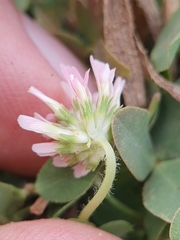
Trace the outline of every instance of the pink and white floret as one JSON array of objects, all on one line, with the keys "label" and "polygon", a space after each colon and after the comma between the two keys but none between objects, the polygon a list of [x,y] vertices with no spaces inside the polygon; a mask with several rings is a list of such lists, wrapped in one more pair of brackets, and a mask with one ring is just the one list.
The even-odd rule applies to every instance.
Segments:
[{"label": "pink and white floret", "polygon": [[97,92],[92,94],[88,87],[89,73],[89,69],[85,74],[84,79],[79,73],[76,68],[62,65],[60,65],[61,70],[66,82],[62,82],[61,85],[71,100],[71,109],[67,109],[64,105],[48,97],[34,87],[30,87],[29,92],[41,100],[50,107],[53,112],[55,117],[55,121],[50,121],[36,113],[33,117],[22,115],[18,116],[18,124],[24,129],[42,134],[52,139],[52,142],[46,142],[34,144],[33,143],[32,150],[42,157],[47,156],[53,157],[53,165],[59,167],[64,167],[71,166],[74,172],[74,176],[77,178],[81,177],[96,169],[99,164],[104,158],[105,154],[104,149],[100,146],[96,140],[100,136],[110,142],[112,140],[111,131],[111,121],[113,116],[116,112],[120,105],[120,96],[122,92],[125,80],[120,77],[117,77],[114,82],[115,73],[115,69],[111,70],[108,64],[95,60],[91,55],[90,60],[95,77],[97,86]]}]

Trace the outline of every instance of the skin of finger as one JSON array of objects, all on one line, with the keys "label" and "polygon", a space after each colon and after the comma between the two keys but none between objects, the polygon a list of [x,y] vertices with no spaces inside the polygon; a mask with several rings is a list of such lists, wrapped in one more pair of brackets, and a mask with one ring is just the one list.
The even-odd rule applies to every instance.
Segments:
[{"label": "skin of finger", "polygon": [[27,221],[15,223],[11,223],[0,227],[0,239],[13,240],[32,240],[30,239],[37,240],[43,239],[50,240],[105,240],[118,240],[119,238],[110,234],[99,229],[86,224],[70,221],[69,220],[41,219],[42,220]]},{"label": "skin of finger", "polygon": [[[45,116],[51,111],[39,100],[27,92],[30,86],[34,86],[50,97],[63,103],[68,107],[69,105],[67,98],[61,88],[60,83],[62,79],[50,63],[37,48],[36,44],[32,41],[27,32],[27,23],[22,22],[22,17],[10,0],[1,1],[0,8],[0,31],[1,35],[0,52],[0,77],[1,75],[0,86],[1,91],[0,98],[0,117],[1,121],[0,128],[0,150],[1,154],[0,159],[0,168],[7,171],[30,176],[34,176],[40,168],[47,158],[39,158],[31,149],[33,143],[43,142],[47,140],[37,134],[26,131],[20,128],[17,122],[17,118],[21,114],[32,116],[35,111]],[[48,43],[50,48],[52,48],[54,52],[61,52],[63,45],[58,45],[57,41],[48,35],[43,33],[50,41],[45,44],[48,50]],[[74,56],[69,61],[70,63],[76,60]],[[63,50],[63,55],[67,52]],[[72,55],[68,53],[69,58]],[[69,60],[66,57],[66,62]]]}]

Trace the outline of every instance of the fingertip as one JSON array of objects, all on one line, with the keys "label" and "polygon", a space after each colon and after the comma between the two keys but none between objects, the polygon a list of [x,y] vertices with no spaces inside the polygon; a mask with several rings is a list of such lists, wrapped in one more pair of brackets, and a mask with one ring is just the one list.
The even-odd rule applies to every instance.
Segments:
[{"label": "fingertip", "polygon": [[86,224],[81,223],[67,220],[60,219],[41,219],[39,220],[30,221],[26,221],[15,223],[10,223],[0,227],[0,233],[1,239],[12,240],[32,240],[30,239],[37,240],[43,239],[50,240],[87,240],[121,240],[115,236],[103,231],[99,229]]}]

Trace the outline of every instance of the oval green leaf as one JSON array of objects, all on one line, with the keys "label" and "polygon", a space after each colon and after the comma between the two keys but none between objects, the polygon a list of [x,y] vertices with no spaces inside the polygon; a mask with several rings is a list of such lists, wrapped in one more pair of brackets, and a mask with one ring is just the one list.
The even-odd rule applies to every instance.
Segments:
[{"label": "oval green leaf", "polygon": [[173,217],[176,211],[180,206],[180,159],[174,159],[176,160],[171,160],[162,162],[157,165],[154,170],[152,174],[145,184],[143,191],[143,202],[145,207],[153,214],[166,221],[167,222],[172,222]]},{"label": "oval green leaf", "polygon": [[73,172],[71,168],[60,168],[53,166],[52,161],[50,158],[45,164],[40,171],[37,177],[37,179],[35,185],[36,192],[40,195],[45,199],[49,201],[60,203],[70,202],[71,201],[81,196],[91,187],[96,176],[96,172],[92,172],[87,175],[84,177],[78,178],[74,178]]},{"label": "oval green leaf", "polygon": [[176,212],[173,218],[172,225],[171,223],[170,230],[170,239],[173,240],[180,240],[180,207]]},{"label": "oval green leaf", "polygon": [[125,107],[127,108],[120,109],[115,116],[112,123],[112,131],[115,144],[122,159],[125,163],[128,168],[137,180],[142,181],[145,179],[152,170],[155,163],[155,158],[153,153],[153,149],[151,141],[148,130],[148,127],[150,118],[150,114],[145,110],[140,108],[132,107]]},{"label": "oval green leaf", "polygon": [[105,231],[115,235],[119,237],[123,237],[128,233],[132,231],[133,229],[132,225],[126,221],[122,220],[114,220],[116,221],[111,221],[100,226],[99,228]]},{"label": "oval green leaf", "polygon": [[27,195],[26,195],[25,191],[15,187],[12,185],[0,182],[0,224],[4,224],[8,222],[13,220],[13,215],[18,211],[20,207],[22,207],[25,201]]},{"label": "oval green leaf", "polygon": [[148,240],[156,240],[160,239],[160,236],[163,231],[165,228],[167,224],[167,222],[166,222],[161,219],[156,217],[148,212],[147,212],[144,219],[144,224],[146,231],[147,237],[148,235]]},{"label": "oval green leaf", "polygon": [[159,112],[159,108],[161,107],[159,107],[161,99],[161,95],[160,92],[156,92],[153,96],[148,108],[148,110],[150,114],[151,118],[150,116],[149,128],[151,129],[154,125],[158,117]]},{"label": "oval green leaf", "polygon": [[161,101],[159,115],[157,120],[155,124],[152,129],[152,137],[157,158],[162,160],[179,158],[180,154],[180,120],[179,122],[180,116],[180,103],[179,103],[173,99],[170,95],[166,93],[165,95],[164,93]]},{"label": "oval green leaf", "polygon": [[167,70],[170,66],[176,54],[179,47],[180,41],[180,23],[179,25],[180,19],[180,8],[171,18],[168,22],[166,26],[165,26],[156,43],[151,53],[151,59],[153,63],[156,70],[160,72],[163,71]]}]

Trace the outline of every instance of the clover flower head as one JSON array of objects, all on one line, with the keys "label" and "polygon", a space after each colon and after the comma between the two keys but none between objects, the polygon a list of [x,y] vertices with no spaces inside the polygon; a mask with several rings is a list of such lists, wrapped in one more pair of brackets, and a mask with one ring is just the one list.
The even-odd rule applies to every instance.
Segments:
[{"label": "clover flower head", "polygon": [[120,105],[120,97],[125,81],[121,77],[117,77],[114,84],[115,69],[111,70],[108,64],[95,60],[91,55],[90,60],[95,77],[97,86],[97,92],[92,94],[88,87],[89,73],[89,69],[82,78],[76,68],[62,65],[59,66],[66,81],[62,82],[61,84],[71,101],[71,107],[69,110],[62,104],[48,97],[34,87],[30,87],[29,92],[37,97],[50,107],[53,112],[49,117],[44,118],[35,112],[34,117],[22,115],[18,116],[18,124],[24,129],[42,134],[52,139],[52,142],[48,142],[33,144],[32,150],[42,157],[47,156],[53,157],[53,165],[59,167],[63,167],[72,166],[76,179],[87,174],[87,173],[96,169],[100,162],[104,159],[105,153],[103,149],[96,140],[100,136],[110,141],[112,140],[111,131],[111,120]]}]

